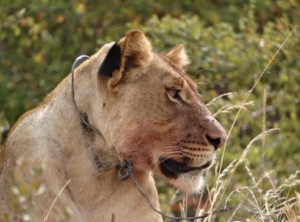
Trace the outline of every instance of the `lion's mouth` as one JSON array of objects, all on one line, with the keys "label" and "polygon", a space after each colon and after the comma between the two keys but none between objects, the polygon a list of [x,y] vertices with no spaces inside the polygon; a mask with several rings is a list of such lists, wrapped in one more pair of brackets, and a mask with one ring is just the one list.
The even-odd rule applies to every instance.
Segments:
[{"label": "lion's mouth", "polygon": [[161,164],[159,164],[161,172],[167,177],[176,179],[180,174],[189,173],[195,171],[199,171],[203,170],[207,168],[211,165],[211,162],[209,160],[206,164],[196,167],[190,167],[185,163],[181,163],[173,159],[167,159],[161,158],[159,159],[160,163]]}]

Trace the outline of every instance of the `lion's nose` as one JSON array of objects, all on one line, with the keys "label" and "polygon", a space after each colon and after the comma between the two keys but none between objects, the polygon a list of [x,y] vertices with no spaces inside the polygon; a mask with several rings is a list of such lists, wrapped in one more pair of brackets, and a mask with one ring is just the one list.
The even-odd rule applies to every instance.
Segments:
[{"label": "lion's nose", "polygon": [[227,138],[227,136],[226,132],[222,126],[214,117],[210,116],[206,116],[205,120],[206,124],[206,128],[208,132],[205,134],[207,140],[214,148],[216,150],[222,146],[225,142]]},{"label": "lion's nose", "polygon": [[208,142],[212,145],[213,145],[214,149],[216,150],[222,146],[223,146],[226,140],[226,137],[219,137],[215,138],[211,137],[208,135],[206,135],[206,138]]}]

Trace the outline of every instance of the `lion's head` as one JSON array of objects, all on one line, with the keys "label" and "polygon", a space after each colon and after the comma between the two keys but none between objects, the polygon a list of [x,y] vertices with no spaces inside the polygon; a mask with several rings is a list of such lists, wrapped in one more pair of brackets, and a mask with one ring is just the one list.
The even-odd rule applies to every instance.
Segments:
[{"label": "lion's head", "polygon": [[132,161],[133,167],[137,170],[151,171],[166,178],[169,182],[181,190],[187,192],[195,192],[203,186],[203,178],[213,161],[216,150],[227,140],[225,131],[218,121],[211,114],[203,102],[197,90],[197,86],[183,69],[189,62],[183,46],[178,46],[167,53],[158,53],[152,50],[151,44],[141,31],[133,30],[127,33],[125,37],[116,43],[107,44],[94,56],[101,65],[97,70],[99,78],[97,83],[99,88],[102,103],[97,105],[101,110],[101,121],[95,123],[100,128],[108,146],[115,148],[122,158]]}]

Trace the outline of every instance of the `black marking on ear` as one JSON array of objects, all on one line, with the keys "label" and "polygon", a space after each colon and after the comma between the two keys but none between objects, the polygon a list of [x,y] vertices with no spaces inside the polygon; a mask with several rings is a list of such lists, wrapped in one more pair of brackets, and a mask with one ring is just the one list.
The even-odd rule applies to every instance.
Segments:
[{"label": "black marking on ear", "polygon": [[100,67],[98,72],[99,76],[106,77],[112,77],[113,73],[115,70],[120,68],[121,58],[121,50],[120,46],[115,43],[111,48],[108,53],[106,57]]}]

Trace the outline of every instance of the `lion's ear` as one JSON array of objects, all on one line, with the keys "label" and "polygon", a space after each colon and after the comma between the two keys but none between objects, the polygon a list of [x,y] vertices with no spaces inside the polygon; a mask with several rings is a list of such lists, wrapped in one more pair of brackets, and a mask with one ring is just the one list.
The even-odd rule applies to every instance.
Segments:
[{"label": "lion's ear", "polygon": [[110,77],[108,84],[109,88],[113,88],[122,80],[133,80],[138,78],[142,74],[142,70],[149,64],[152,59],[152,47],[150,42],[141,31],[137,30],[132,30],[127,32],[126,36],[114,45],[112,46],[102,64],[99,70],[99,75],[105,77]]},{"label": "lion's ear", "polygon": [[177,45],[177,46],[170,50],[166,55],[171,61],[177,65],[182,68],[187,65],[189,64],[189,59],[186,52],[185,47],[182,45]]}]

